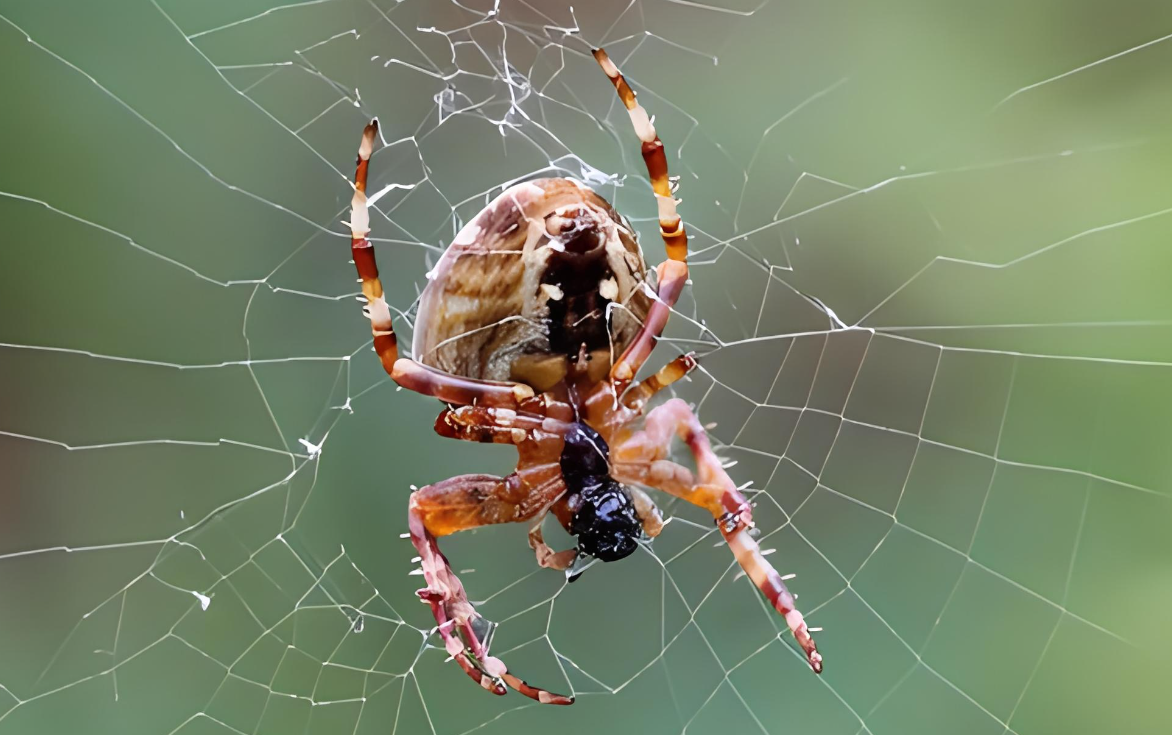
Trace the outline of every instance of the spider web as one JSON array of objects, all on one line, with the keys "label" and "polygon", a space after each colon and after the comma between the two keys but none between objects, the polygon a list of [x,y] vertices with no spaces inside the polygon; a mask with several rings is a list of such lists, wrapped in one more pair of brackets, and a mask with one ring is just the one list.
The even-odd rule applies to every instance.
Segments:
[{"label": "spider web", "polygon": [[[73,3],[68,10],[10,0],[0,4],[0,52],[5,64],[0,208],[5,225],[0,434],[4,489],[0,519],[0,733],[317,733],[692,732],[931,733],[1168,732],[1166,608],[1172,604],[1170,442],[1172,430],[1172,303],[1170,299],[1172,11],[1150,3],[1111,13],[1089,4],[896,5],[627,0],[579,5],[535,0]],[[407,343],[416,295],[447,240],[506,183],[538,175],[570,175],[590,183],[636,223],[650,263],[660,260],[654,205],[629,123],[587,50],[604,43],[658,121],[692,237],[694,274],[655,362],[695,349],[702,366],[676,393],[697,404],[736,480],[749,485],[763,546],[790,583],[827,659],[825,675],[813,676],[701,511],[657,497],[671,522],[654,544],[620,564],[594,567],[573,585],[535,566],[518,527],[487,528],[445,539],[445,549],[495,631],[493,650],[530,681],[579,696],[569,711],[477,692],[432,637],[403,523],[408,489],[463,472],[508,472],[510,453],[431,436],[436,402],[395,390],[373,357],[346,249],[347,184],[362,123],[377,114],[386,142],[372,160],[373,226],[388,295]]]}]

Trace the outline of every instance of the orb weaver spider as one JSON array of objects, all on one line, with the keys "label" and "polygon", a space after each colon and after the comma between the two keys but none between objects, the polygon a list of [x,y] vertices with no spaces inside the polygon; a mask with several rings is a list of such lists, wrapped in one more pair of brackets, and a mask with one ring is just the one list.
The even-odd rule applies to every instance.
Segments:
[{"label": "orb weaver spider", "polygon": [[[601,48],[592,53],[614,86],[633,124],[658,204],[659,227],[668,258],[656,268],[657,287],[646,284],[644,260],[631,225],[594,191],[573,179],[537,179],[509,187],[462,229],[438,262],[421,297],[413,341],[414,360],[399,357],[390,312],[378,274],[365,194],[369,164],[378,133],[377,119],[366,126],[360,144],[351,206],[352,256],[361,281],[376,354],[397,385],[446,403],[434,426],[441,436],[470,441],[512,444],[518,451],[517,470],[508,476],[462,475],[415,490],[409,498],[409,536],[418,553],[426,585],[417,595],[430,606],[447,653],[483,688],[503,696],[509,687],[542,703],[571,704],[574,699],[534,687],[515,676],[485,645],[491,625],[477,613],[437,543],[445,535],[490,524],[529,522],[528,540],[540,566],[573,573],[575,562],[586,557],[612,562],[633,553],[641,537],[654,538],[664,525],[658,509],[640,486],[660,490],[708,510],[743,570],[787,623],[813,671],[821,673],[822,659],[791,593],[753,540],[751,506],[724,470],[693,410],[676,397],[647,412],[641,428],[635,427],[650,399],[696,366],[693,355],[681,355],[638,384],[634,378],[649,357],[688,278],[687,235],[676,208],[662,141],[623,75]],[[577,548],[555,552],[542,540],[541,522],[550,512],[577,541]],[[672,439],[679,436],[692,454],[696,471],[667,459]]]}]

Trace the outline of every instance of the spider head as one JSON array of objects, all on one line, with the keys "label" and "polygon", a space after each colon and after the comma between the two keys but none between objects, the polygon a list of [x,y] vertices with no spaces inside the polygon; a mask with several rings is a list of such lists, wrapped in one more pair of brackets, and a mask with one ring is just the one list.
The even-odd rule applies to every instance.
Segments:
[{"label": "spider head", "polygon": [[606,476],[600,483],[586,486],[578,496],[578,506],[573,515],[570,531],[577,537],[579,550],[605,562],[614,561],[624,558],[635,551],[642,533],[642,527],[629,494],[618,482]]}]

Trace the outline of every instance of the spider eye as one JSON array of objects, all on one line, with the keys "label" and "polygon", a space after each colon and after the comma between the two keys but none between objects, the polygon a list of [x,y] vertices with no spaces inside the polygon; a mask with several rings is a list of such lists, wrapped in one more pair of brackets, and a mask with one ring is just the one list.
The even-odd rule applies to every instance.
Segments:
[{"label": "spider eye", "polygon": [[579,506],[573,517],[570,530],[577,537],[580,550],[605,562],[622,559],[635,551],[642,531],[632,500],[622,486],[608,477],[602,483],[588,487],[581,493]]}]

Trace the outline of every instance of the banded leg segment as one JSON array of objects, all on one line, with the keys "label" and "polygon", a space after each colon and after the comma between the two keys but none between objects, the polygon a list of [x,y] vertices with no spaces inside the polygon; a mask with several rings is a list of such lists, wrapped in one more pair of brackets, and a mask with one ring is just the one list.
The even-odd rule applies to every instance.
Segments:
[{"label": "banded leg segment", "polygon": [[463,586],[438,546],[438,537],[459,531],[498,523],[525,520],[526,506],[522,499],[544,493],[525,486],[521,479],[515,474],[505,478],[483,475],[458,476],[413,492],[409,502],[409,527],[412,543],[416,547],[427,586],[417,592],[419,597],[431,607],[445,649],[467,674],[484,688],[500,696],[507,692],[506,685],[542,703],[570,704],[575,700],[530,685],[510,673],[503,661],[490,655],[481,639],[486,625],[468,599]]},{"label": "banded leg segment", "polygon": [[685,229],[676,210],[676,203],[672,193],[664,147],[647,112],[638,102],[635,94],[620,71],[602,48],[593,49],[594,57],[613,85],[629,116],[635,131],[641,142],[641,150],[658,203],[660,229],[669,260],[687,262],[687,238]]},{"label": "banded leg segment", "polygon": [[526,442],[533,442],[543,446],[551,457],[560,457],[564,434],[571,429],[571,424],[562,420],[528,412],[498,407],[488,407],[476,405],[444,410],[437,419],[435,429],[440,436],[482,443],[502,443],[520,445]]},{"label": "banded leg segment", "polygon": [[683,378],[697,366],[694,354],[690,353],[677,357],[655,373],[629,389],[622,399],[623,405],[630,409],[641,412],[649,400],[660,391]]},{"label": "banded leg segment", "polygon": [[660,232],[669,259],[657,267],[658,286],[656,299],[650,309],[642,329],[611,369],[611,378],[624,386],[631,381],[651,352],[656,341],[666,326],[672,306],[676,303],[688,278],[686,229],[677,211],[675,198],[672,193],[664,147],[647,112],[638,102],[635,94],[620,71],[602,48],[593,50],[594,57],[613,85],[629,116],[635,131],[641,142],[641,150],[657,201]]},{"label": "banded leg segment", "polygon": [[370,318],[375,350],[386,372],[393,375],[394,366],[398,359],[397,339],[394,331],[389,307],[386,301],[377,266],[373,245],[367,238],[370,231],[370,222],[366,193],[369,164],[378,130],[377,120],[372,120],[364,130],[358,153],[351,206],[350,224],[352,237],[351,247],[353,260],[357,270],[366,302],[364,309],[365,315]]},{"label": "banded leg segment", "polygon": [[370,158],[373,153],[378,131],[378,120],[372,120],[364,129],[358,152],[350,219],[352,257],[357,270],[366,302],[364,313],[370,319],[375,351],[384,369],[396,383],[407,389],[451,403],[462,405],[478,404],[514,407],[533,396],[532,388],[520,384],[480,381],[451,375],[408,359],[400,359],[390,311],[380,279],[373,245],[368,238],[370,231],[370,220],[366,193]]},{"label": "banded leg segment", "polygon": [[[621,482],[636,483],[662,490],[708,510],[713,516],[721,533],[742,568],[774,608],[783,616],[815,673],[821,673],[823,662],[802,615],[796,608],[795,600],[777,572],[764,556],[749,532],[753,527],[751,505],[728,476],[712,449],[702,425],[687,404],[679,399],[672,399],[648,413],[645,429],[632,435],[612,449],[613,476]],[[678,435],[688,445],[697,467],[695,475],[687,468],[666,459],[672,439]]]}]

